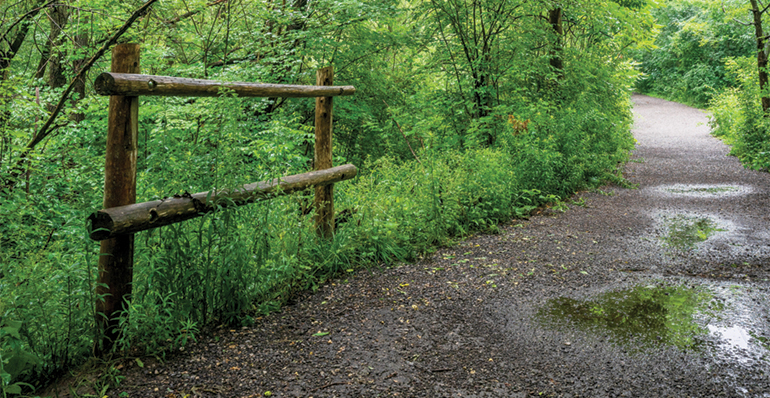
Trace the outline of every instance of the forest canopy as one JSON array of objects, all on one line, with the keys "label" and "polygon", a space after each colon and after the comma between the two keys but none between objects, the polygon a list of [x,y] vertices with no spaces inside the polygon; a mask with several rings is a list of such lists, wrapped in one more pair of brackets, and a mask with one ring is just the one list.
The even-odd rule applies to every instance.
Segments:
[{"label": "forest canopy", "polygon": [[[313,229],[310,193],[301,193],[239,208],[218,211],[198,219],[137,234],[131,303],[118,319],[121,327],[113,350],[156,352],[182,346],[210,323],[249,325],[254,314],[272,312],[300,292],[357,268],[413,259],[420,253],[475,231],[495,231],[497,223],[528,215],[534,208],[610,181],[622,182],[618,169],[632,148],[630,96],[639,73],[631,56],[652,45],[657,27],[652,13],[657,3],[643,0],[400,0],[371,1],[353,0],[174,0],[126,1],[104,0],[33,0],[0,4],[0,294],[0,389],[9,395],[31,390],[88,358],[99,333],[95,326],[97,243],[90,240],[83,222],[102,205],[108,100],[94,92],[94,78],[110,68],[110,51],[115,43],[139,43],[141,73],[213,80],[313,85],[318,68],[333,66],[336,84],[356,86],[356,95],[334,100],[334,164],[352,163],[359,167],[359,176],[334,188],[340,223],[332,240],[317,239]],[[137,202],[226,188],[312,170],[313,99],[240,98],[224,92],[217,98],[140,97]]]}]

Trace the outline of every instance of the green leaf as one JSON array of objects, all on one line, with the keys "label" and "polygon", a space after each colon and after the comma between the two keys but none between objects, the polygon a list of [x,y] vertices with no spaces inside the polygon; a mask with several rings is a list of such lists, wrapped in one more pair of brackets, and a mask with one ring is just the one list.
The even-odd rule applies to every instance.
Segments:
[{"label": "green leaf", "polygon": [[6,394],[21,394],[22,390],[20,384],[19,386],[19,382],[14,384],[10,385],[3,388],[3,392]]},{"label": "green leaf", "polygon": [[17,339],[20,339],[19,330],[21,329],[22,323],[21,321],[5,321],[6,326],[1,329],[1,330]]},{"label": "green leaf", "polygon": [[325,336],[330,334],[330,332],[320,332],[316,333],[312,336],[316,336],[320,337]]}]

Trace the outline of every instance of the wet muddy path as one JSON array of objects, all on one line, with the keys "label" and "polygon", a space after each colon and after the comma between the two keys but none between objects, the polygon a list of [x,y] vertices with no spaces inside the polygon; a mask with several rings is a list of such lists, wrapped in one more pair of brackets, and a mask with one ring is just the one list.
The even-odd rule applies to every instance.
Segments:
[{"label": "wet muddy path", "polygon": [[503,227],[498,235],[479,235],[411,264],[384,270],[363,271],[302,298],[281,312],[260,319],[250,328],[220,329],[162,364],[148,360],[143,368],[126,366],[122,384],[111,396],[141,396],[304,397],[542,397],[770,397],[770,250],[770,175],[744,169],[735,158],[727,157],[728,147],[708,134],[707,117],[699,110],[648,97],[634,96],[638,145],[624,175],[639,188],[605,187],[600,191],[581,194],[565,213],[547,211],[520,224]]}]

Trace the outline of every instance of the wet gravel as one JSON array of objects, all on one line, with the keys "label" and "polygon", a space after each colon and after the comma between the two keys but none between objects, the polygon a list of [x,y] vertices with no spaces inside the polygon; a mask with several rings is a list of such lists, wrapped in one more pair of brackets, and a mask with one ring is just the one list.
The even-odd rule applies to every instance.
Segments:
[{"label": "wet gravel", "polygon": [[[770,175],[742,168],[737,159],[727,156],[729,148],[708,134],[707,117],[699,110],[653,98],[636,96],[634,135],[639,142],[624,174],[637,190],[613,186],[574,197],[585,202],[563,213],[548,209],[526,221],[502,227],[499,234],[474,236],[453,247],[443,249],[412,264],[362,271],[303,296],[279,313],[257,319],[254,326],[246,328],[220,328],[162,362],[146,359],[142,368],[129,361],[121,371],[125,379],[107,394],[114,397],[260,397],[671,397],[770,397],[769,242],[767,202],[770,194]],[[536,313],[553,297],[584,299],[633,285],[665,283],[708,288],[726,306],[717,318],[697,318],[705,334],[692,336],[699,342],[697,350],[662,344],[647,346],[618,342],[606,329],[543,325]],[[683,249],[663,244],[667,220],[681,214],[712,219],[720,229],[693,248]],[[743,340],[730,338],[731,331],[743,332]]]}]

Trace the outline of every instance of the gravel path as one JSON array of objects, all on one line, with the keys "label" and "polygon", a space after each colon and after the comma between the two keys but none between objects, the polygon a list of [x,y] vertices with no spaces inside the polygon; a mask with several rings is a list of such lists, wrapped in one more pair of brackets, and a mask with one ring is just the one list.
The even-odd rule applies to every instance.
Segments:
[{"label": "gravel path", "polygon": [[767,209],[770,175],[743,169],[724,144],[708,135],[707,117],[699,110],[653,98],[634,96],[638,145],[624,174],[638,189],[610,187],[580,195],[565,213],[548,210],[523,222],[501,228],[500,234],[475,236],[414,263],[390,269],[364,271],[303,297],[280,313],[258,319],[253,328],[220,329],[163,363],[146,360],[143,368],[127,364],[121,373],[127,378],[109,396],[151,397],[215,396],[230,397],[541,397],[770,397],[769,238]]}]

